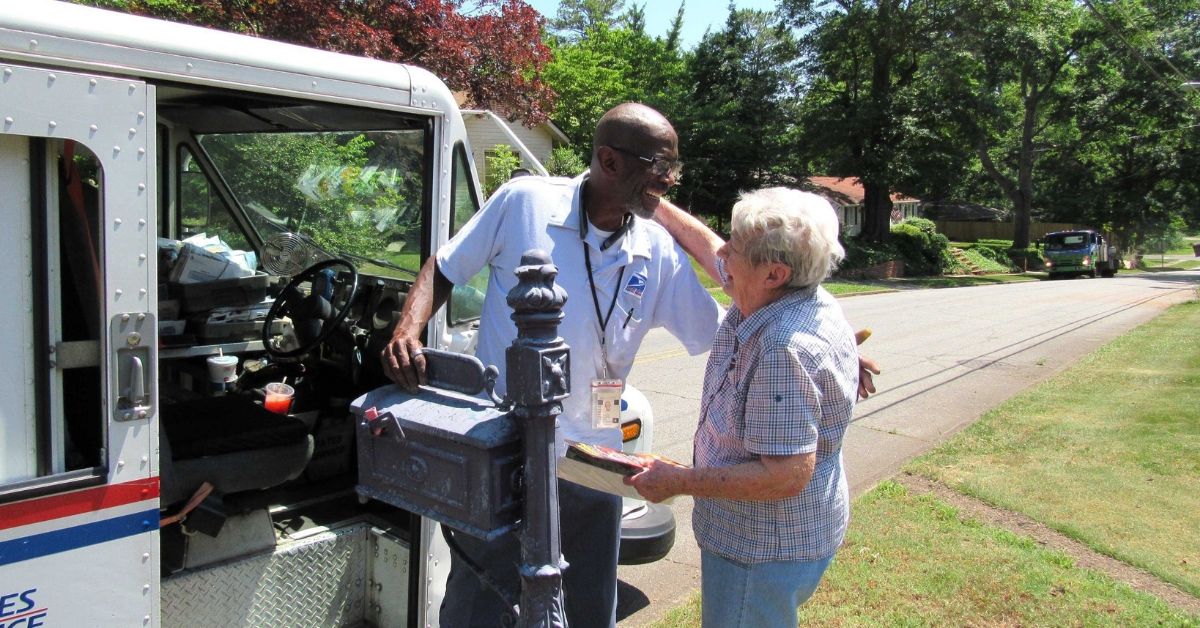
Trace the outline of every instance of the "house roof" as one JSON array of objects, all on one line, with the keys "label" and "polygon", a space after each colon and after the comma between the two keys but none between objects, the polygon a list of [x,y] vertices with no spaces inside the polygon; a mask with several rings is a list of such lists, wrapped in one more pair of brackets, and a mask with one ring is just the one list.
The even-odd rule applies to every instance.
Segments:
[{"label": "house roof", "polygon": [[[467,92],[459,91],[454,91],[453,95],[463,115],[473,114],[478,115],[483,115],[489,110],[470,108],[464,107],[468,100]],[[556,140],[564,144],[571,144],[570,140],[563,130],[551,120],[547,118],[548,119],[539,126],[544,126]],[[513,122],[516,120],[503,111],[497,110],[490,110],[503,119]],[[520,124],[525,124],[522,120]]]},{"label": "house roof", "polygon": [[[858,178],[854,177],[840,177],[816,176],[806,178],[807,187],[828,199],[841,205],[855,205],[863,203],[865,191]],[[893,193],[890,197],[893,202],[915,202],[920,200],[897,193]]]}]

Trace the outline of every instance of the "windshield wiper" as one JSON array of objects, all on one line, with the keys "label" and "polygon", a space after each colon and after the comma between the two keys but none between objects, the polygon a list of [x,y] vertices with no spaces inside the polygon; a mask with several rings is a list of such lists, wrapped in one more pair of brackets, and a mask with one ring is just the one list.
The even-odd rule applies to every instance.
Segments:
[{"label": "windshield wiper", "polygon": [[350,259],[352,261],[368,263],[384,267],[402,272],[415,278],[419,272],[406,268],[402,267],[386,260],[377,259],[351,253],[344,251],[340,251],[339,256]]}]

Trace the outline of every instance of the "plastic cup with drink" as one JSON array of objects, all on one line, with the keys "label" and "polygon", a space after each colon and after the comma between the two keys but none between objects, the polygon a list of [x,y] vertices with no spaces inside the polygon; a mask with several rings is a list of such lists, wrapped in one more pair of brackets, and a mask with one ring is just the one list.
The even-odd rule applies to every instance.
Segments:
[{"label": "plastic cup with drink", "polygon": [[216,356],[208,356],[207,363],[210,386],[210,393],[214,395],[222,395],[233,387],[238,378],[237,369],[239,359],[235,356],[224,356],[223,352]]},{"label": "plastic cup with drink", "polygon": [[265,397],[264,398],[263,407],[269,411],[279,414],[289,414],[294,396],[294,390],[292,386],[282,382],[274,382],[267,384],[264,388]]}]

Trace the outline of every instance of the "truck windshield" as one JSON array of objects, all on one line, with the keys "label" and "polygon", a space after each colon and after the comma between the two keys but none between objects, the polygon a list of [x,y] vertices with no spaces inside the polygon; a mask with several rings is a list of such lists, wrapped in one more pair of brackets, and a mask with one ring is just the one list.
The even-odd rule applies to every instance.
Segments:
[{"label": "truck windshield", "polygon": [[1062,233],[1058,234],[1048,234],[1044,240],[1046,250],[1072,250],[1084,248],[1088,245],[1089,241],[1088,234],[1084,233]]},{"label": "truck windshield", "polygon": [[366,264],[369,273],[410,279],[420,267],[423,205],[426,176],[426,128],[414,120],[412,127],[375,130],[326,130],[294,132],[244,132],[197,134],[198,142],[252,226],[264,240],[280,232],[300,233],[330,255],[381,260],[381,265]]}]

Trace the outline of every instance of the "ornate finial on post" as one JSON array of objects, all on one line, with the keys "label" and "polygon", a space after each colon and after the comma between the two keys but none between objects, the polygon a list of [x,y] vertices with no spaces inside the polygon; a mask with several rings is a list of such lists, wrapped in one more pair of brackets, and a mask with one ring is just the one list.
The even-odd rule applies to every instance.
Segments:
[{"label": "ornate finial on post", "polygon": [[562,412],[561,400],[569,394],[569,349],[557,332],[567,297],[565,291],[553,282],[558,272],[546,252],[536,249],[525,252],[516,273],[520,282],[507,294],[507,302],[514,310],[512,316],[517,328],[517,337],[506,351],[507,395],[515,405],[513,413],[522,420],[525,448],[525,510],[520,535],[522,549],[520,614],[517,626],[566,626],[562,592],[562,571],[567,565],[561,554],[560,531],[556,472],[555,417]]}]

